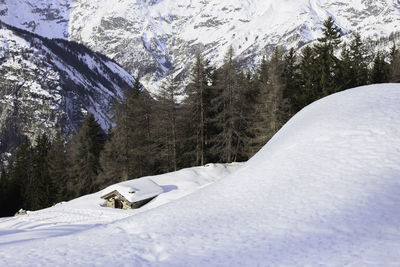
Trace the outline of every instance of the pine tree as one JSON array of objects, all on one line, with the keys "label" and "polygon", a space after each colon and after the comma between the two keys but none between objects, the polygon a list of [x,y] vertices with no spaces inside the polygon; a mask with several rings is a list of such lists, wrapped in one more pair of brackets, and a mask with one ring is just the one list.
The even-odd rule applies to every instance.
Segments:
[{"label": "pine tree", "polygon": [[320,78],[319,83],[317,88],[318,90],[319,97],[323,97],[335,92],[338,91],[337,84],[339,82],[336,78],[335,74],[339,65],[339,61],[333,52],[337,49],[341,42],[340,38],[341,36],[341,29],[335,25],[335,23],[332,17],[330,17],[323,23],[323,37],[319,38],[317,43],[314,48],[316,55],[316,62],[317,72],[320,73]]},{"label": "pine tree", "polygon": [[100,163],[101,169],[99,174],[96,180],[96,187],[101,188],[122,181],[123,179],[122,177],[125,169],[128,164],[128,149],[125,145],[128,138],[119,139],[118,143],[114,138],[119,138],[115,134],[117,127],[114,127],[110,129],[109,128],[107,140],[104,146],[104,148],[100,155]]},{"label": "pine tree", "polygon": [[9,197],[9,192],[8,177],[7,173],[4,167],[3,167],[1,171],[0,178],[0,217],[3,217],[11,215],[9,212],[9,208],[8,205],[10,204],[8,200],[10,196]]},{"label": "pine tree", "polygon": [[269,141],[271,137],[275,134],[290,117],[295,107],[291,106],[297,103],[297,94],[299,94],[299,82],[298,69],[293,49],[285,57],[282,49],[278,47],[274,51],[269,61],[263,59],[254,80],[253,86],[255,87],[256,103],[255,102],[256,111],[254,114],[254,120],[250,120],[252,129],[250,145],[252,152],[256,152]]},{"label": "pine tree", "polygon": [[67,162],[66,148],[65,141],[61,133],[62,132],[58,132],[54,140],[51,145],[47,158],[48,165],[49,179],[49,193],[50,191],[49,200],[50,204],[62,201],[67,199],[67,183],[68,179]]},{"label": "pine tree", "polygon": [[252,86],[252,90],[255,97],[253,107],[254,105],[254,111],[249,118],[251,133],[249,134],[250,138],[248,148],[248,154],[251,155],[255,154],[269,139],[268,133],[269,131],[269,117],[268,108],[266,104],[266,99],[268,99],[268,84],[269,64],[264,56],[261,61],[260,65],[253,79]]},{"label": "pine tree", "polygon": [[71,164],[69,168],[69,177],[70,177],[68,185],[69,191],[72,197],[78,196],[94,192],[97,189],[95,185],[96,178],[100,170],[99,156],[103,148],[106,137],[104,132],[100,126],[96,121],[93,114],[88,114],[84,119],[80,129],[71,139],[71,141],[68,147],[68,160]]},{"label": "pine tree", "polygon": [[295,52],[293,48],[291,48],[284,58],[283,80],[285,87],[283,93],[283,98],[287,100],[289,110],[287,113],[288,117],[287,119],[296,113],[296,95],[298,94],[300,85],[300,79],[298,71],[299,68],[297,62],[297,58]]},{"label": "pine tree", "polygon": [[238,160],[239,156],[239,151],[245,141],[245,135],[242,129],[244,124],[243,121],[244,119],[242,107],[243,107],[242,98],[241,82],[243,76],[238,69],[237,63],[234,59],[234,54],[232,46],[225,55],[224,64],[217,72],[216,79],[213,90],[216,92],[216,97],[212,99],[211,103],[213,107],[215,115],[213,121],[216,128],[216,133],[212,141],[213,144],[212,151],[217,157],[219,162],[230,162]]},{"label": "pine tree", "polygon": [[282,126],[287,120],[289,116],[289,108],[288,98],[285,98],[285,92],[284,69],[283,52],[280,48],[276,48],[273,53],[270,61],[269,74],[269,81],[267,85],[268,95],[266,101],[269,115],[270,133],[268,133],[268,139],[272,137]]},{"label": "pine tree", "polygon": [[360,34],[356,33],[353,40],[350,45],[350,49],[349,54],[350,52],[351,65],[350,65],[353,70],[354,75],[351,83],[348,88],[356,87],[366,85],[368,80],[368,65],[366,60],[367,54],[367,50],[365,46],[362,42]]},{"label": "pine tree", "polygon": [[23,140],[16,152],[15,159],[13,163],[10,167],[9,176],[9,209],[10,213],[13,214],[22,208],[29,208],[23,205],[31,205],[25,201],[28,195],[34,193],[29,191],[30,190],[30,186],[33,182],[32,169],[33,164],[32,161],[33,155],[30,142],[26,136]]},{"label": "pine tree", "polygon": [[374,59],[373,66],[373,67],[371,71],[371,83],[374,84],[381,83],[385,83],[389,81],[389,71],[390,73],[389,65],[385,60],[385,56],[381,53],[383,52],[378,52]]},{"label": "pine tree", "polygon": [[400,83],[400,51],[396,48],[395,44],[394,44],[391,50],[390,71],[390,77],[389,81],[392,82],[396,83]]},{"label": "pine tree", "polygon": [[177,154],[178,146],[177,140],[178,132],[177,134],[178,128],[177,122],[178,116],[177,112],[178,102],[177,97],[181,94],[178,82],[170,74],[164,82],[161,87],[156,97],[159,103],[158,108],[159,111],[158,122],[159,127],[158,128],[160,133],[163,153],[161,154],[165,156],[166,167],[163,172],[173,171],[177,171],[177,164],[178,158]]},{"label": "pine tree", "polygon": [[25,201],[24,208],[31,210],[37,210],[48,206],[51,204],[49,200],[50,196],[49,186],[50,182],[49,179],[47,159],[47,155],[50,145],[49,139],[46,134],[43,134],[38,136],[35,142],[36,143],[32,150],[32,174],[28,184],[27,185],[27,189],[25,195]]},{"label": "pine tree", "polygon": [[192,158],[193,165],[204,165],[207,160],[207,145],[208,141],[207,134],[208,116],[209,112],[206,108],[210,106],[210,88],[209,86],[210,74],[208,70],[208,61],[204,60],[201,52],[197,52],[195,61],[190,76],[190,81],[185,90],[186,96],[184,103],[185,106],[187,126],[189,130],[188,135],[187,145],[189,153],[188,152],[188,157]]},{"label": "pine tree", "polygon": [[313,49],[307,46],[302,53],[301,60],[299,66],[300,86],[300,90],[296,93],[295,110],[296,112],[312,102],[319,98],[320,94],[318,87],[318,82],[317,78],[319,73],[318,73],[315,60],[315,53]]},{"label": "pine tree", "polygon": [[237,125],[235,126],[237,133],[237,139],[235,143],[236,147],[235,149],[236,157],[235,161],[247,161],[250,157],[254,155],[249,148],[252,145],[254,136],[253,129],[251,128],[253,124],[251,120],[254,120],[256,110],[255,109],[257,101],[256,96],[256,90],[254,86],[253,80],[250,74],[240,73],[238,78],[240,90],[239,91],[237,107],[239,116],[237,120]]},{"label": "pine tree", "polygon": [[138,81],[132,90],[126,90],[123,99],[116,104],[115,111],[115,122],[116,126],[112,129],[111,134],[100,156],[101,172],[98,177],[97,184],[100,186],[104,186],[125,180],[132,179],[148,175],[160,173],[160,148],[157,143],[157,138],[154,133],[155,125],[154,127],[155,119],[154,110],[155,102],[139,83]]},{"label": "pine tree", "polygon": [[342,47],[341,57],[341,61],[340,61],[337,73],[338,81],[341,81],[340,83],[338,82],[337,87],[337,91],[341,91],[346,89],[355,87],[357,83],[356,70],[354,66],[350,52],[350,50],[345,42]]}]

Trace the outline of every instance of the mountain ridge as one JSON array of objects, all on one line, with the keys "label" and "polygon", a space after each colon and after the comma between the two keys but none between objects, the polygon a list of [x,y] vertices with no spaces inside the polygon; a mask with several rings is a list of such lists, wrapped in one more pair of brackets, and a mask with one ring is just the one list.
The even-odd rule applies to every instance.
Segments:
[{"label": "mountain ridge", "polygon": [[[400,2],[396,0],[381,0],[377,1],[361,0],[342,1],[312,0],[282,1],[278,3],[270,0],[225,1],[207,0],[197,2],[184,0],[142,1],[131,2],[126,0],[110,3],[106,1],[78,0],[38,1],[34,4],[24,0],[1,0],[0,5],[0,18],[11,24],[51,37],[63,38],[81,43],[114,59],[132,74],[140,76],[144,86],[154,93],[163,78],[172,72],[185,78],[192,60],[197,50],[201,50],[214,66],[220,65],[229,46],[233,46],[242,62],[250,68],[257,64],[262,56],[271,52],[274,47],[282,45],[288,48],[301,46],[321,36],[321,24],[327,17],[332,16],[345,33],[360,32],[364,38],[378,39],[400,30]],[[17,4],[22,11],[16,9]]]},{"label": "mountain ridge", "polygon": [[53,138],[59,130],[68,137],[79,128],[82,118],[88,113],[93,113],[103,129],[107,130],[111,124],[112,106],[117,99],[121,97],[125,89],[133,86],[134,78],[126,72],[115,62],[103,55],[93,52],[81,44],[59,39],[49,39],[8,25],[0,21],[0,73],[3,77],[0,81],[1,90],[0,113],[0,153],[11,152],[16,148],[21,140],[22,136],[26,136],[33,142],[40,134],[45,133]]}]

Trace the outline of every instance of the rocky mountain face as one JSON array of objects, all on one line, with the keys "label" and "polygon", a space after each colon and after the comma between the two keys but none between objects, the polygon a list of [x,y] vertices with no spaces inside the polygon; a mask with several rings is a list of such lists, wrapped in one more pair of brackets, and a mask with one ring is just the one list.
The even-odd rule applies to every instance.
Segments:
[{"label": "rocky mountain face", "polygon": [[0,25],[0,152],[11,151],[18,143],[23,134],[34,140],[43,130],[53,136],[58,128],[68,135],[76,130],[83,115],[89,112],[93,113],[104,129],[108,128],[112,103],[121,95],[123,89],[133,84],[134,80],[130,73],[139,77],[148,90],[155,92],[165,76],[171,73],[185,79],[195,53],[200,49],[215,67],[220,65],[228,48],[232,46],[241,62],[249,68],[254,67],[263,55],[268,55],[275,46],[299,47],[321,36],[321,25],[326,18],[332,15],[345,34],[358,31],[365,38],[376,40],[396,32],[400,37],[400,0],[281,0],[203,0],[199,1],[185,0],[120,0],[116,1],[100,0],[0,0],[0,21],[6,22]]},{"label": "rocky mountain face", "polygon": [[64,40],[49,39],[0,23],[0,153],[13,151],[20,141],[23,135],[27,136],[33,141],[36,137],[44,132],[53,137],[59,129],[67,135],[77,130],[83,116],[89,112],[93,114],[105,130],[110,125],[111,108],[115,100],[122,95],[124,89],[133,85],[134,79],[111,59],[90,50],[82,45]]},{"label": "rocky mountain face", "polygon": [[356,31],[361,33],[364,38],[378,39],[400,30],[400,0],[281,0],[203,0],[199,1],[185,0],[121,0],[117,1],[99,0],[0,0],[0,19],[15,26],[20,27],[44,36],[62,38],[79,42],[98,52],[103,53],[119,63],[132,74],[143,76],[142,81],[146,87],[153,91],[157,90],[158,83],[170,72],[184,77],[196,51],[201,49],[214,65],[219,66],[229,46],[233,46],[242,63],[251,68],[257,63],[262,55],[267,54],[277,45],[288,47],[298,47],[321,36],[321,24],[328,16],[332,16],[343,30],[344,34]]}]

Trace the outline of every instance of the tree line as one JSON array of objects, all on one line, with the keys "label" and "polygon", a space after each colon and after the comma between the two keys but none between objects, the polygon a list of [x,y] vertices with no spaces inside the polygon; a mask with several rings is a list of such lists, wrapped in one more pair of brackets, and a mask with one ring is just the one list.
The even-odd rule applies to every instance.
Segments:
[{"label": "tree line", "polygon": [[138,79],[114,108],[114,126],[105,133],[92,114],[88,114],[78,132],[67,143],[61,133],[52,141],[45,135],[40,136],[32,145],[25,137],[8,169],[3,168],[0,179],[0,216],[12,215],[20,208],[32,210],[44,208],[58,202],[94,192],[111,184],[130,179],[178,170],[182,168],[220,162],[245,161],[253,155],[298,111],[312,102],[333,93],[347,89],[368,84],[390,82],[400,82],[400,52],[394,45],[388,56],[383,52],[370,54],[360,36],[356,33],[349,44],[343,43],[340,30],[330,17],[323,25],[323,35],[315,44],[306,46],[299,51],[276,48],[269,59],[263,58],[255,73],[244,70],[236,59],[232,47],[227,51],[221,68],[213,68],[199,51],[196,56],[190,72],[190,82],[183,88],[179,81],[170,75],[154,97],[141,87]]}]

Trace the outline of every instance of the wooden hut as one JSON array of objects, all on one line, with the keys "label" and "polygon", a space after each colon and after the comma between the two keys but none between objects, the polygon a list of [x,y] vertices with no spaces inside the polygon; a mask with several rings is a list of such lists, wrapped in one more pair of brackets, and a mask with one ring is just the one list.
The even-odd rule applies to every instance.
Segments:
[{"label": "wooden hut", "polygon": [[157,184],[148,178],[143,178],[139,179],[136,179],[111,186],[102,191],[107,194],[104,194],[101,198],[105,199],[107,207],[122,209],[134,209],[139,208],[146,204],[163,192],[163,189]]}]

